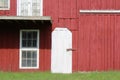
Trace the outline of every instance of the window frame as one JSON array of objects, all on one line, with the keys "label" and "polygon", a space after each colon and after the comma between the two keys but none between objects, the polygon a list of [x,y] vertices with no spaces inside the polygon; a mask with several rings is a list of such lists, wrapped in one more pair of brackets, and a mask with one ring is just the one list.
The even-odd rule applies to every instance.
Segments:
[{"label": "window frame", "polygon": [[[19,0],[17,0],[17,16],[25,16],[27,15],[22,15],[21,12],[21,1]],[[38,16],[43,16],[43,0],[40,0],[41,4],[40,2],[40,15]],[[31,13],[28,13],[27,16],[34,16],[32,14],[32,10]]]},{"label": "window frame", "polygon": [[0,10],[10,10],[10,0],[8,0],[8,8],[0,8]]},{"label": "window frame", "polygon": [[[20,51],[19,58],[19,68],[22,69],[38,69],[39,67],[39,39],[40,41],[39,36],[40,35],[39,30],[35,29],[37,30],[25,29],[27,30],[20,30],[20,46],[19,53]],[[37,47],[33,48],[29,48],[28,46],[28,48],[24,47],[26,48],[22,47],[22,32],[24,31],[36,31],[37,33]],[[22,64],[22,51],[25,51],[23,50],[28,51],[37,51],[37,66],[35,67],[23,67]]]}]

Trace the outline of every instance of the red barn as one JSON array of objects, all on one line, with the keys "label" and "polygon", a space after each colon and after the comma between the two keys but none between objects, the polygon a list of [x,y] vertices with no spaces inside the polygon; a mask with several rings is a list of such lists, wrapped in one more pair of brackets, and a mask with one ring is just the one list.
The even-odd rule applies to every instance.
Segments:
[{"label": "red barn", "polygon": [[50,71],[54,73],[69,73],[77,71],[101,71],[116,70],[120,70],[120,33],[120,0],[4,0],[0,0],[0,23],[1,27],[0,32],[0,71]]}]

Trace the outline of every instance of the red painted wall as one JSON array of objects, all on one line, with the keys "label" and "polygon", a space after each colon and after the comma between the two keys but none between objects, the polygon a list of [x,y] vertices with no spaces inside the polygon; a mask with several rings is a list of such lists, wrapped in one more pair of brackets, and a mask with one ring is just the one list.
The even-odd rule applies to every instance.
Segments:
[{"label": "red painted wall", "polygon": [[[52,22],[52,29],[53,31],[55,27],[65,27],[69,28],[72,32],[73,39],[73,43],[72,46],[73,44],[73,49],[75,49],[75,51],[73,53],[73,64],[72,62],[73,66],[73,71],[77,71],[78,69],[78,25],[79,19],[78,15],[79,11],[77,9],[77,0],[44,0],[44,5],[43,3],[44,7],[44,16],[51,16],[53,21]],[[53,4],[55,5],[52,5]]]},{"label": "red painted wall", "polygon": [[[51,54],[50,56],[51,42],[51,28],[52,28],[50,24],[46,24],[38,26],[30,25],[32,24],[27,23],[27,26],[25,23],[25,26],[21,26],[18,24],[16,24],[12,23],[14,24],[4,23],[0,24],[1,25],[2,25],[0,31],[0,38],[1,36],[0,41],[0,71],[49,71],[50,69],[50,60],[51,60],[50,58]],[[40,54],[39,61],[40,59],[39,67],[40,65],[39,69],[30,70],[28,69],[29,70],[23,69],[19,69],[19,44],[20,46],[19,41],[19,33],[20,29],[39,29],[40,31]],[[0,10],[0,16],[16,16],[17,14],[17,0],[10,0],[10,10]]]},{"label": "red painted wall", "polygon": [[[0,71],[49,71],[50,69],[50,56],[51,42],[50,44],[51,40],[51,28],[49,24],[42,25],[38,26],[30,25],[32,24],[25,26],[20,26],[19,24],[17,25],[10,25],[9,23],[5,24],[3,23],[1,27],[3,27],[0,30],[0,38],[1,36],[0,41]],[[39,51],[40,49],[39,53],[40,51],[39,55],[40,54],[39,58],[40,62],[39,64],[40,68],[39,69],[29,70],[31,69],[26,70],[28,69],[19,69],[19,45],[20,47],[19,39],[20,35],[19,37],[20,34],[19,33],[21,29],[39,29],[40,33],[40,46]]]},{"label": "red painted wall", "polygon": [[0,10],[0,16],[15,16],[17,12],[16,10],[17,6],[16,8],[17,4],[17,0],[10,0],[10,10]]},{"label": "red painted wall", "polygon": [[115,9],[119,10],[120,8],[120,1],[118,0],[87,0],[81,1],[83,0],[76,0],[79,2],[77,2],[79,9]]},{"label": "red painted wall", "polygon": [[82,14],[78,11],[81,10],[115,10],[113,9],[118,10],[120,9],[120,1],[118,0],[53,0],[47,1],[49,0],[44,0],[44,15],[52,16],[53,21],[52,25],[53,23],[52,29],[54,29],[56,27],[65,27],[69,28],[72,32],[73,36],[73,49],[75,49],[75,51],[73,51],[73,71],[92,71],[99,70],[97,71],[108,70],[120,70],[120,67],[119,62],[120,62],[119,55],[120,57],[119,50],[119,42],[120,44],[119,35],[119,24],[120,22],[119,17],[120,15],[116,14]]},{"label": "red painted wall", "polygon": [[19,40],[18,31],[19,30],[13,29],[6,27],[6,29],[4,28],[0,29],[0,38],[1,36],[0,41],[0,71],[14,71],[18,70],[18,63],[19,53],[18,55],[19,51],[18,53],[19,46],[18,42],[19,44]]},{"label": "red painted wall", "polygon": [[[79,39],[79,52],[78,57],[79,55],[78,62],[78,69],[81,71],[92,71],[96,70],[101,71],[106,70],[104,71],[111,70],[120,70],[120,53],[119,55],[120,49],[120,36],[119,38],[120,32],[120,24],[119,26],[120,20],[120,14],[80,14],[79,21]],[[86,23],[87,21],[87,25]]]},{"label": "red painted wall", "polygon": [[[51,28],[52,28],[53,31],[55,27],[65,27],[69,28],[72,32],[73,36],[73,49],[75,49],[75,51],[73,51],[73,72],[76,71],[89,71],[100,70],[98,71],[107,70],[120,70],[120,63],[119,65],[120,59],[120,53],[119,55],[120,49],[120,39],[119,37],[120,33],[120,29],[119,25],[120,21],[120,15],[118,14],[83,14],[79,13],[79,9],[85,10],[89,10],[93,9],[100,10],[114,9],[119,10],[120,8],[120,1],[118,0],[43,0],[43,12],[44,16],[51,16],[52,18],[52,26],[48,28],[49,27],[44,27],[40,28],[38,27],[40,30],[40,69],[36,70],[37,71],[45,71],[50,70],[50,66],[51,60],[50,62],[51,51],[50,53],[51,45]],[[2,37],[2,39],[0,39],[0,66],[0,70],[9,71],[19,71],[19,31],[20,27],[9,27],[9,29],[8,26],[4,30],[0,30],[0,37]],[[17,10],[16,9],[16,0],[11,0],[10,10],[0,11],[0,16],[7,15],[12,16],[16,15]],[[34,28],[32,27],[31,27],[29,28]]]},{"label": "red painted wall", "polygon": [[[98,71],[107,70],[116,70],[115,65],[120,63],[116,63],[115,58],[116,54],[118,54],[115,49],[115,39],[119,37],[114,37],[116,36],[116,32],[115,30],[117,26],[116,24],[120,21],[116,22],[117,16],[119,16],[120,15],[112,14],[81,14],[79,20],[79,38],[79,60],[78,64],[79,68],[77,69],[84,71],[89,71],[100,70]],[[86,23],[87,21],[87,25]],[[119,68],[120,70],[120,67]]]}]

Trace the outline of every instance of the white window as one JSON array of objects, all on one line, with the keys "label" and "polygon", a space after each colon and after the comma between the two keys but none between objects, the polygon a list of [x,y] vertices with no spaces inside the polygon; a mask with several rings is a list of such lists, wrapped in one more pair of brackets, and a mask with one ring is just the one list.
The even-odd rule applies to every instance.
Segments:
[{"label": "white window", "polygon": [[34,69],[39,68],[39,30],[21,30],[20,33],[20,68],[23,69]]},{"label": "white window", "polygon": [[42,16],[43,14],[43,0],[17,0],[17,15],[20,16]]},{"label": "white window", "polygon": [[10,0],[0,0],[0,10],[8,10],[10,6],[9,7],[10,3]]}]

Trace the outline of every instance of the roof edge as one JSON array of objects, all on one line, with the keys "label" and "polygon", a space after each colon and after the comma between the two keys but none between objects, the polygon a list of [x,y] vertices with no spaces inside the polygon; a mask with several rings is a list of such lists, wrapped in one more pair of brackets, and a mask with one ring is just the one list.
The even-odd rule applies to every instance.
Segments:
[{"label": "roof edge", "polygon": [[49,16],[0,16],[0,20],[45,20],[52,21],[52,18]]}]

